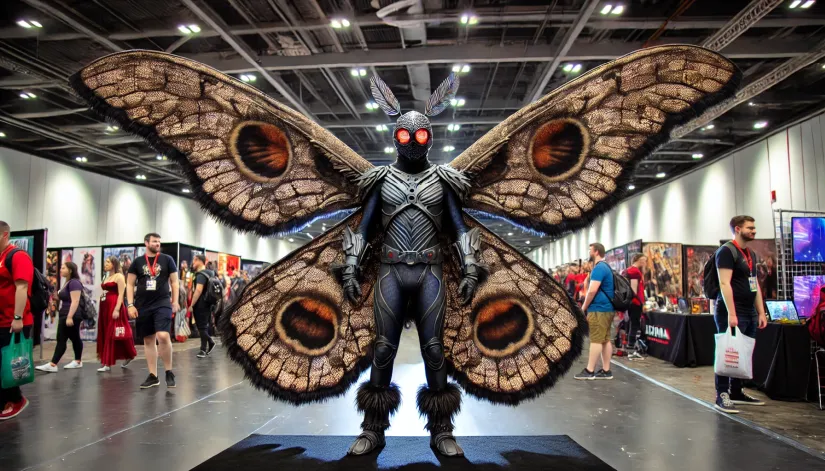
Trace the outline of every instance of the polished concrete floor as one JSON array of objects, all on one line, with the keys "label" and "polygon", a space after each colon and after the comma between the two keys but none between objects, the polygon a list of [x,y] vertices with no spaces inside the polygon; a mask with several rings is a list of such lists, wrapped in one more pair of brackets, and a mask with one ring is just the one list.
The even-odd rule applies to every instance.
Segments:
[{"label": "polished concrete floor", "polygon": [[[23,389],[32,404],[19,418],[0,424],[0,470],[33,469],[72,470],[189,470],[252,433],[291,435],[357,435],[360,420],[353,408],[354,390],[342,398],[319,405],[296,407],[276,403],[244,382],[240,370],[224,357],[220,348],[209,359],[197,360],[195,350],[179,352],[175,357],[178,388],[169,391],[163,386],[141,392],[137,386],[146,377],[145,363],[135,362],[130,369],[98,374],[92,362],[83,369],[42,376]],[[616,379],[608,382],[580,382],[566,376],[555,389],[538,400],[513,408],[498,407],[466,397],[457,425],[458,435],[567,435],[617,470],[825,470],[825,461],[620,368],[615,368]],[[425,435],[414,405],[415,388],[423,381],[423,367],[418,354],[416,332],[406,331],[396,365],[396,378],[406,398],[388,433],[392,435]]]}]

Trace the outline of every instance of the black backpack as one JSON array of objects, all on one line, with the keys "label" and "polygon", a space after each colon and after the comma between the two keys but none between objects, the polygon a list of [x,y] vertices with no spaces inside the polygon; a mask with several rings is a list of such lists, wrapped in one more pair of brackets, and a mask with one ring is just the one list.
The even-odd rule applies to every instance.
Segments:
[{"label": "black backpack", "polygon": [[[31,294],[29,298],[31,313],[36,316],[41,315],[47,308],[51,290],[50,285],[46,277],[36,268],[34,268],[33,278],[32,276]],[[12,266],[13,256],[18,252],[23,251],[20,249],[13,249],[7,256],[5,260],[5,265],[10,274],[12,272]]]},{"label": "black backpack", "polygon": [[720,293],[720,286],[718,277],[718,273],[716,265],[716,255],[718,252],[726,247],[732,252],[734,259],[734,263],[737,263],[740,255],[739,251],[729,242],[727,242],[715,252],[713,256],[707,261],[703,269],[703,290],[706,297],[713,300],[717,299]]},{"label": "black backpack", "polygon": [[602,261],[601,263],[605,263],[608,267],[613,278],[614,295],[611,302],[616,311],[626,311],[630,307],[635,296],[629,281],[625,278],[614,271],[606,262]]},{"label": "black backpack", "polygon": [[210,272],[212,273],[207,275],[208,279],[206,284],[204,285],[204,289],[202,293],[202,297],[204,304],[211,307],[218,304],[223,297],[224,291],[224,286],[214,272]]},{"label": "black backpack", "polygon": [[96,324],[96,320],[98,316],[97,310],[91,298],[84,288],[81,290],[81,294],[76,314],[80,319],[84,321],[87,328],[93,328]]}]

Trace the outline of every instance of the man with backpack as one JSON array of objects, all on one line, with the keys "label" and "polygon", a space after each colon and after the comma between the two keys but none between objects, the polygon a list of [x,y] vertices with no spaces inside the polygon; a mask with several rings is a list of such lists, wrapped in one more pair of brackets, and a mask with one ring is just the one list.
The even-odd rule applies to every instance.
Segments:
[{"label": "man with backpack", "polygon": [[[210,270],[206,269],[206,258],[202,255],[195,255],[192,263],[192,267],[195,272],[195,276],[193,285],[194,289],[191,302],[189,306],[189,310],[194,316],[200,337],[201,341],[201,349],[197,356],[199,358],[204,358],[212,352],[216,344],[210,336],[210,324],[212,311],[214,307],[220,299],[220,295],[216,296],[211,282],[219,283],[215,277],[215,273]],[[218,290],[223,290],[219,286]]]},{"label": "man with backpack", "polygon": [[[610,362],[612,355],[611,330],[616,311],[612,301],[614,297],[614,282],[613,271],[604,260],[605,252],[604,246],[599,243],[594,243],[590,246],[590,258],[594,263],[590,276],[590,283],[581,309],[586,313],[590,332],[590,347],[588,363],[585,369],[573,378],[580,380],[609,380],[614,378],[610,368]],[[600,356],[602,361],[602,368],[597,372],[595,368]]]},{"label": "man with backpack", "polygon": [[[32,260],[26,252],[18,249],[9,242],[11,228],[6,222],[0,221],[0,349],[10,344],[14,336],[21,332],[27,338],[31,338],[33,322],[30,300],[34,274],[34,268]],[[20,387],[0,389],[0,421],[16,417],[28,406],[29,402],[22,394]],[[12,266],[8,266],[8,261],[13,261]],[[0,356],[0,363],[4,360]]]},{"label": "man with backpack", "polygon": [[[764,329],[767,325],[767,319],[757,277],[757,269],[758,261],[754,252],[749,249],[748,244],[756,238],[755,219],[749,216],[742,215],[731,218],[730,227],[735,239],[726,243],[716,251],[713,261],[716,268],[716,277],[713,276],[713,270],[706,269],[705,289],[709,298],[715,295],[717,300],[714,318],[719,334],[727,331],[728,327],[738,327],[740,333],[752,338],[756,337],[757,328]],[[744,393],[740,379],[716,375],[715,380],[717,396],[715,407],[719,410],[728,413],[739,413],[735,405],[746,405],[763,406],[765,403]]]}]

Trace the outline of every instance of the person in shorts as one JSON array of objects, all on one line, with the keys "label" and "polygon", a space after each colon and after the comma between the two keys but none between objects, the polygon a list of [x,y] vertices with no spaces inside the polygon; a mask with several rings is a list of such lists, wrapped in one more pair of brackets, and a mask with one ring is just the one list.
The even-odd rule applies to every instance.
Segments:
[{"label": "person in shorts", "polygon": [[[606,380],[613,379],[613,375],[610,369],[610,362],[612,354],[611,330],[616,313],[611,301],[614,295],[613,273],[608,264],[604,261],[605,249],[601,243],[592,243],[590,247],[590,258],[594,263],[590,276],[590,282],[582,308],[586,313],[590,332],[590,347],[588,363],[585,369],[573,378],[580,380]],[[602,368],[598,371],[594,370],[600,357],[602,362]]]},{"label": "person in shorts", "polygon": [[[143,338],[149,375],[139,388],[146,389],[159,385],[157,370],[157,359],[159,354],[164,365],[167,388],[176,388],[175,376],[172,370],[172,348],[171,337],[172,313],[180,310],[177,293],[179,289],[178,270],[174,259],[169,255],[160,253],[161,243],[159,234],[151,233],[145,236],[146,253],[141,257],[136,257],[129,269],[127,277],[127,305],[130,318],[136,319],[135,326],[138,337]],[[176,294],[173,300],[171,293]]]}]

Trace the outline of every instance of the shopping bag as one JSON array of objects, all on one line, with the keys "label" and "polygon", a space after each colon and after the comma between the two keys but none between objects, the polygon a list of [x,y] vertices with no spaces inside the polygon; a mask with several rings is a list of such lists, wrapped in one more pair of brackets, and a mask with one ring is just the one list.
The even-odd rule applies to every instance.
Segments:
[{"label": "shopping bag", "polygon": [[715,374],[722,376],[743,379],[753,379],[753,366],[752,359],[755,343],[755,339],[747,336],[740,331],[737,327],[733,328],[733,334],[730,327],[725,332],[721,333],[715,334],[716,347],[715,356]]},{"label": "shopping bag", "polygon": [[129,341],[132,337],[131,327],[128,322],[122,314],[118,318],[113,320],[113,337],[115,341]]},{"label": "shopping bag", "polygon": [[33,382],[35,377],[32,350],[33,352],[33,341],[20,333],[12,334],[12,338],[10,344],[0,349],[0,386],[4,389],[16,387]]}]

